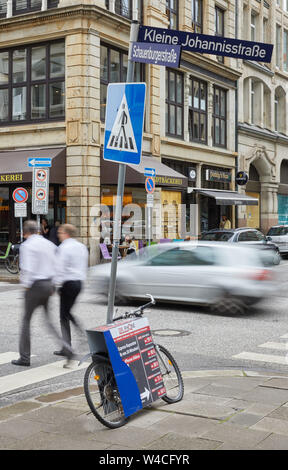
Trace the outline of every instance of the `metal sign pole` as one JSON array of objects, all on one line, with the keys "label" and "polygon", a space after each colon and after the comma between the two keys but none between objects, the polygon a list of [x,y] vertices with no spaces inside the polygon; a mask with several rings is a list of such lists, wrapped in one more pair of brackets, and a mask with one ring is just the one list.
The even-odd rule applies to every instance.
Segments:
[{"label": "metal sign pole", "polygon": [[20,240],[22,244],[23,241],[23,219],[24,218],[20,217]]},{"label": "metal sign pole", "polygon": [[[115,216],[114,220],[113,239],[113,244],[111,266],[111,271],[109,287],[107,315],[107,323],[111,323],[113,319],[116,285],[117,263],[121,233],[121,224],[122,204],[124,192],[126,169],[126,165],[120,162],[119,167],[118,178],[117,195]],[[134,82],[134,63],[131,59],[131,50],[132,42],[136,41],[138,36],[139,24],[137,20],[133,20],[131,24],[129,47],[128,66],[126,83],[130,83]]]}]

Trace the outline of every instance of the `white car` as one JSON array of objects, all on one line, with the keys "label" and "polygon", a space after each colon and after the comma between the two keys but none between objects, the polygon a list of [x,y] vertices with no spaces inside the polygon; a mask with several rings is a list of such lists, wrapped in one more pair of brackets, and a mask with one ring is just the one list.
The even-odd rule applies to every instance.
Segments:
[{"label": "white car", "polygon": [[288,254],[288,225],[277,225],[279,226],[274,226],[270,228],[267,234],[267,239],[271,241],[276,245],[277,245],[281,254]]},{"label": "white car", "polygon": [[[142,299],[147,294],[151,294],[157,301],[168,301],[210,306],[214,310],[223,313],[239,313],[245,311],[246,307],[272,295],[276,288],[276,281],[273,269],[264,267],[260,255],[260,250],[253,248],[219,242],[200,242],[188,242],[157,244],[141,249],[137,255],[130,255],[120,261],[117,270],[116,298],[121,299]],[[108,294],[111,267],[110,263],[95,266],[90,269],[90,284],[96,294]]]}]

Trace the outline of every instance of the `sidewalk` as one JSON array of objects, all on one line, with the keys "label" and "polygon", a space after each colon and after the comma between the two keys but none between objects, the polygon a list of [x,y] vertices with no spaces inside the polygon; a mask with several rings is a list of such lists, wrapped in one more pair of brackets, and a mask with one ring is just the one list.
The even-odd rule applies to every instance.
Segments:
[{"label": "sidewalk", "polygon": [[76,450],[138,450],[142,449],[159,450],[218,450],[239,449],[288,450],[288,376],[233,370],[227,371],[206,371],[184,372],[185,393],[183,401],[173,405],[169,405],[160,400],[151,407],[132,416],[126,425],[115,430],[111,430],[101,425],[89,411],[82,387],[48,395],[44,395],[0,409],[0,449],[37,450],[35,449]]}]

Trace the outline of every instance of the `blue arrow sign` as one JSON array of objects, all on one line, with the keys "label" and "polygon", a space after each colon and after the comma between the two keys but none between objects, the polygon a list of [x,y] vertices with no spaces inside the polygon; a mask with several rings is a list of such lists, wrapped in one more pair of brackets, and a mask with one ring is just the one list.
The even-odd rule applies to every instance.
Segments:
[{"label": "blue arrow sign", "polygon": [[139,164],[141,159],[145,102],[146,88],[146,83],[114,83],[108,85],[107,98],[105,127],[104,146],[103,159],[126,164]]},{"label": "blue arrow sign", "polygon": [[52,166],[52,159],[50,158],[40,158],[37,157],[33,158],[28,158],[28,166],[31,167],[37,168],[50,167]]},{"label": "blue arrow sign", "polygon": [[155,177],[156,175],[156,170],[153,168],[145,168],[144,171],[144,176],[148,177],[149,176]]}]

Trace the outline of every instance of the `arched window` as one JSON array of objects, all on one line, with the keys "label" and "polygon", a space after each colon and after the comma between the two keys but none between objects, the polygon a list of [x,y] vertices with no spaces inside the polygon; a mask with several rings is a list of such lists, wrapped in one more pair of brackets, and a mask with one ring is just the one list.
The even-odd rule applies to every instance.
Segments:
[{"label": "arched window", "polygon": [[244,121],[250,124],[258,126],[267,128],[271,128],[271,106],[270,101],[271,93],[269,87],[262,81],[257,78],[250,77],[245,79],[244,84]]},{"label": "arched window", "polygon": [[281,164],[280,171],[280,183],[283,184],[288,184],[288,160],[283,160]]},{"label": "arched window", "polygon": [[274,127],[275,131],[282,133],[285,133],[286,129],[286,124],[285,126],[286,120],[286,96],[285,92],[282,87],[278,87],[275,91],[274,100]]}]

